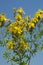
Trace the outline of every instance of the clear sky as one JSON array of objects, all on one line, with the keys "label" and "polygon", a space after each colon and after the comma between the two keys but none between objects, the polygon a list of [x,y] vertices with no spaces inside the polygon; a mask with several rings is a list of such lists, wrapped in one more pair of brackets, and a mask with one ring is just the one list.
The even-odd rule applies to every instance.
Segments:
[{"label": "clear sky", "polygon": [[[5,13],[8,18],[14,19],[13,16],[13,9],[14,7],[17,8],[21,7],[25,10],[26,14],[26,15],[30,15],[33,16],[35,12],[39,9],[43,9],[43,0],[0,0],[0,15],[3,11]],[[43,65],[43,51],[39,52],[31,59],[30,65]],[[2,56],[3,52],[3,50],[0,46],[0,65],[10,65],[10,63],[7,64],[6,60],[2,57],[3,55]]]}]

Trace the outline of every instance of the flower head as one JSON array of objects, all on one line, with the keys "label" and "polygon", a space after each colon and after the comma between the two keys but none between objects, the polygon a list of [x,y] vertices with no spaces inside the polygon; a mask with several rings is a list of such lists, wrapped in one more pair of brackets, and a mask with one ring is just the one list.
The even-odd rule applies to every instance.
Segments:
[{"label": "flower head", "polygon": [[29,28],[34,28],[35,26],[36,25],[32,22],[29,22],[28,24]]},{"label": "flower head", "polygon": [[24,11],[22,8],[20,8],[16,11],[21,14],[25,12]]},{"label": "flower head", "polygon": [[13,49],[14,47],[14,42],[11,40],[12,41],[8,41],[7,45],[8,43],[8,49]]}]

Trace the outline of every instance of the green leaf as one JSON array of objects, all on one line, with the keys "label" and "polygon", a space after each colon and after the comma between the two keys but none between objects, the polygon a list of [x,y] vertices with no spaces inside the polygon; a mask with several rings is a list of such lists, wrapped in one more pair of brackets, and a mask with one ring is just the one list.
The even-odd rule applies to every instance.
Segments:
[{"label": "green leaf", "polygon": [[38,34],[40,38],[43,34],[43,30],[39,31],[39,34]]},{"label": "green leaf", "polygon": [[4,52],[3,56],[6,60],[7,59],[10,57],[8,52]]},{"label": "green leaf", "polygon": [[23,62],[19,65],[27,65],[27,63],[25,62]]},{"label": "green leaf", "polygon": [[15,57],[13,56],[11,60],[14,61],[15,61]]},{"label": "green leaf", "polygon": [[42,43],[41,50],[43,50],[43,45]]},{"label": "green leaf", "polygon": [[3,43],[0,39],[0,43],[2,46]]}]

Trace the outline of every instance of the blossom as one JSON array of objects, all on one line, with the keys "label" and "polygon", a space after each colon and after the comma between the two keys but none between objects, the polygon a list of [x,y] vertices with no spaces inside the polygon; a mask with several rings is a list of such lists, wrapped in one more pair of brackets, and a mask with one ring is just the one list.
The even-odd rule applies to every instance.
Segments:
[{"label": "blossom", "polygon": [[[17,33],[20,34],[21,34],[22,31],[20,27],[14,27],[15,30],[14,33],[19,32]],[[16,31],[17,32],[15,32],[15,31]]]},{"label": "blossom", "polygon": [[15,35],[16,33],[21,34],[22,32],[21,27],[19,26],[13,25],[15,24],[10,24],[9,32],[13,32]]},{"label": "blossom", "polygon": [[11,39],[11,41],[8,41],[7,46],[8,44],[8,49],[13,49],[14,47],[14,43]]},{"label": "blossom", "polygon": [[0,26],[3,26],[6,21],[10,22],[10,19],[6,18],[5,14],[0,14]]},{"label": "blossom", "polygon": [[20,43],[20,47],[22,47],[22,48],[30,50],[30,46],[29,43],[21,40]]},{"label": "blossom", "polygon": [[22,16],[19,14],[18,13],[15,17],[15,19],[20,20],[22,19]]},{"label": "blossom", "polygon": [[21,14],[25,12],[24,11],[22,8],[20,8],[16,11]]},{"label": "blossom", "polygon": [[28,24],[29,28],[34,28],[35,26],[36,25],[32,22],[29,22]]},{"label": "blossom", "polygon": [[38,10],[35,15],[35,17],[39,18],[37,17],[42,18],[43,18],[43,10]]},{"label": "blossom", "polygon": [[0,17],[0,22],[5,21],[7,20],[6,16],[3,14],[1,14]]},{"label": "blossom", "polygon": [[31,21],[34,23],[37,23],[38,22],[38,18],[34,17],[34,19],[33,17]]}]

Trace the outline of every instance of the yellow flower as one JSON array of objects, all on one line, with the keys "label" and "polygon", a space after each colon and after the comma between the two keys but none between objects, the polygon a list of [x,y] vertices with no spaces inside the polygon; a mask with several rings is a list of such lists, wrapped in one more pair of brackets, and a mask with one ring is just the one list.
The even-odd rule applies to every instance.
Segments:
[{"label": "yellow flower", "polygon": [[36,18],[40,18],[42,16],[38,13],[36,13],[35,16]]},{"label": "yellow flower", "polygon": [[35,17],[39,18],[37,17],[42,18],[43,18],[43,10],[38,10],[38,12],[36,12]]},{"label": "yellow flower", "polygon": [[14,42],[11,40],[12,41],[8,41],[7,45],[8,43],[8,49],[13,49],[14,47]]},{"label": "yellow flower", "polygon": [[22,32],[22,31],[20,27],[14,27],[15,30],[14,33],[15,31],[19,33],[17,34],[21,34]]},{"label": "yellow flower", "polygon": [[22,48],[30,50],[30,47],[29,43],[22,41],[20,41],[20,45]]},{"label": "yellow flower", "polygon": [[36,25],[32,22],[29,22],[28,24],[29,28],[34,28],[35,26]]},{"label": "yellow flower", "polygon": [[10,20],[11,19],[7,19],[5,15],[6,14],[0,14],[0,26],[3,26],[5,22]]},{"label": "yellow flower", "polygon": [[18,22],[23,23],[24,23],[24,20],[22,19]]},{"label": "yellow flower", "polygon": [[17,23],[21,26],[19,27],[23,26],[24,22],[24,20],[22,18],[19,22],[17,19]]},{"label": "yellow flower", "polygon": [[22,19],[22,16],[19,14],[18,13],[15,17],[15,19],[20,20]]},{"label": "yellow flower", "polygon": [[21,14],[25,12],[24,11],[22,8],[20,8],[16,11]]},{"label": "yellow flower", "polygon": [[37,23],[38,22],[38,18],[34,17],[34,19],[33,17],[31,21],[34,23]]},{"label": "yellow flower", "polygon": [[38,11],[41,15],[43,12],[43,10],[39,9]]},{"label": "yellow flower", "polygon": [[6,16],[3,14],[1,14],[0,17],[0,22],[3,22],[7,20]]},{"label": "yellow flower", "polygon": [[16,33],[21,34],[22,32],[21,27],[17,26],[15,26],[11,24],[9,30],[9,32],[13,32],[15,35]]},{"label": "yellow flower", "polygon": [[24,43],[24,47],[29,50],[30,50],[30,45],[28,43]]},{"label": "yellow flower", "polygon": [[8,30],[10,32],[12,32],[12,28],[13,29],[11,26]]},{"label": "yellow flower", "polygon": [[13,23],[11,23],[10,26],[11,28],[13,25]]}]

